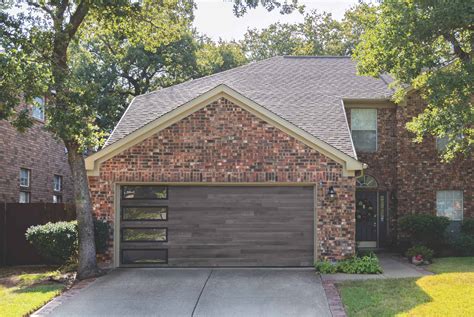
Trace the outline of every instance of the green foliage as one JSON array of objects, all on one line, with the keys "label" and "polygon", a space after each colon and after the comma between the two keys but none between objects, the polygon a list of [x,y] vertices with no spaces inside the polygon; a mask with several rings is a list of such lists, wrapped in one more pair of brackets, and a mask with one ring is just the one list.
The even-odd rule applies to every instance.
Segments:
[{"label": "green foliage", "polygon": [[277,22],[261,30],[253,29],[249,29],[245,35],[242,45],[246,53],[250,60],[260,60],[281,55],[327,55],[346,56],[351,54],[359,40],[360,35],[367,26],[366,16],[366,12],[373,10],[371,6],[361,3],[346,11],[343,21],[335,20],[331,14],[326,12],[320,13],[315,10],[305,14],[303,22],[293,24]]},{"label": "green foliage", "polygon": [[78,239],[77,234],[77,222],[73,221],[74,222],[60,222],[52,223],[50,222],[44,225],[38,225],[28,228],[26,232],[26,239],[33,245],[40,255],[44,256],[47,259],[57,263],[64,263],[76,256]]},{"label": "green foliage", "polygon": [[406,255],[409,259],[410,259],[415,256],[420,255],[422,256],[423,260],[431,262],[433,258],[434,252],[433,250],[426,247],[422,245],[415,245],[407,250]]},{"label": "green foliage", "polygon": [[457,255],[466,256],[474,256],[474,235],[470,235],[468,234],[462,233],[452,242],[452,246],[455,251]]},{"label": "green foliage", "polygon": [[450,140],[442,155],[444,160],[449,161],[462,153],[469,157],[474,146],[474,109],[473,105],[474,81],[474,67],[473,63],[474,33],[472,26],[473,19],[470,1],[432,1],[414,0],[406,1],[384,0],[368,14],[367,20],[374,22],[361,36],[361,40],[353,55],[358,62],[358,69],[361,74],[377,77],[387,72],[395,79],[393,86],[396,90],[395,101],[400,102],[406,94],[406,86],[409,85],[418,90],[428,105],[424,111],[407,124],[407,129],[414,133],[414,141],[420,142],[427,136],[446,137]]},{"label": "green foliage", "polygon": [[436,250],[443,244],[446,230],[450,223],[449,219],[446,217],[441,217],[423,214],[414,214],[401,217],[398,222],[399,232],[402,238],[407,238],[413,246],[414,245],[421,244]]},{"label": "green foliage", "polygon": [[[62,264],[76,261],[78,246],[78,233],[76,220],[69,222],[59,222],[33,226],[27,229],[26,234],[26,239],[33,245],[40,255],[55,263]],[[99,254],[106,251],[110,230],[109,225],[106,221],[100,220],[94,220],[94,231],[96,250]]]},{"label": "green foliage", "polygon": [[325,260],[323,261],[319,261],[314,264],[316,271],[322,274],[333,274],[338,272],[338,267],[337,263],[333,263],[329,261]]},{"label": "green foliage", "polygon": [[370,253],[363,256],[355,256],[351,258],[337,262],[333,263],[328,261],[320,261],[315,263],[315,267],[316,271],[325,274],[341,273],[354,274],[373,274],[382,273],[382,269],[379,263],[378,259],[374,253]]},{"label": "green foliage", "polygon": [[468,235],[474,236],[474,218],[466,218],[468,219],[464,219],[461,226],[461,232]]}]

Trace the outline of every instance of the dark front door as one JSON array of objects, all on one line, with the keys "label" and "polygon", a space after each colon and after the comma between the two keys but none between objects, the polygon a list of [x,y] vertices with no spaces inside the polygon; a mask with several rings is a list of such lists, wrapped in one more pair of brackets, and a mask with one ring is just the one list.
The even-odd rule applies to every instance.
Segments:
[{"label": "dark front door", "polygon": [[356,191],[356,241],[373,242],[377,242],[377,223],[378,219],[377,212],[378,208],[377,203],[377,192],[373,191]]}]

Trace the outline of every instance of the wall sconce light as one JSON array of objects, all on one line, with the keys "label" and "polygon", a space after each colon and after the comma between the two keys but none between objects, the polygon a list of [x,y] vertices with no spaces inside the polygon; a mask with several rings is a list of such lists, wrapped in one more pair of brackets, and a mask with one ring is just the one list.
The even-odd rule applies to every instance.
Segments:
[{"label": "wall sconce light", "polygon": [[336,192],[333,187],[334,186],[330,186],[327,193],[327,196],[332,200],[336,198]]}]

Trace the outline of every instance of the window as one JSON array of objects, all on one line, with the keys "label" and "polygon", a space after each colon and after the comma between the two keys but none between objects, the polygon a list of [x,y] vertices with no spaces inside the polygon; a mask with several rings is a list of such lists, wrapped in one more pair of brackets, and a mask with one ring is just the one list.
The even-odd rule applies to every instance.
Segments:
[{"label": "window", "polygon": [[20,187],[29,187],[30,185],[30,171],[29,169],[21,168],[20,171]]},{"label": "window", "polygon": [[124,206],[122,209],[122,220],[128,220],[126,221],[135,220],[144,220],[148,221],[155,220],[162,221],[167,220],[168,208],[167,206],[158,206],[154,207],[142,206],[138,207]]},{"label": "window", "polygon": [[356,187],[359,188],[377,188],[378,186],[377,182],[374,177],[368,175],[364,175],[356,178]]},{"label": "window", "polygon": [[44,121],[45,117],[44,109],[45,103],[44,98],[38,97],[37,96],[34,100],[32,107],[32,117],[41,121]]},{"label": "window", "polygon": [[437,216],[443,216],[447,217],[453,221],[461,221],[463,218],[463,191],[453,191],[437,191]]},{"label": "window", "polygon": [[54,194],[53,197],[53,203],[62,203],[62,195],[60,195]]},{"label": "window", "polygon": [[123,228],[122,231],[122,241],[125,242],[167,242],[167,228]]},{"label": "window", "polygon": [[19,203],[30,203],[30,193],[26,191],[20,191]]},{"label": "window", "polygon": [[62,176],[58,175],[54,175],[53,184],[53,189],[58,192],[62,190]]},{"label": "window", "polygon": [[123,249],[122,252],[122,263],[125,264],[166,264],[168,257],[168,251],[165,249],[135,249],[131,250]]},{"label": "window", "polygon": [[145,200],[148,199],[152,200],[159,199],[167,199],[168,194],[166,186],[127,186],[122,186],[122,198],[126,200],[129,199],[141,199]]},{"label": "window", "polygon": [[365,152],[375,152],[377,149],[377,109],[351,109],[351,123],[352,137],[353,141],[356,151]]}]

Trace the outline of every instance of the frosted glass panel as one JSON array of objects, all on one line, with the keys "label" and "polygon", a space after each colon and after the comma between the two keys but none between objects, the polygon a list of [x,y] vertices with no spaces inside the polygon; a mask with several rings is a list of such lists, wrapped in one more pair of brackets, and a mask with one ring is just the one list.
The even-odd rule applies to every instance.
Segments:
[{"label": "frosted glass panel", "polygon": [[377,109],[351,109],[351,126],[352,130],[376,130],[377,118]]}]

